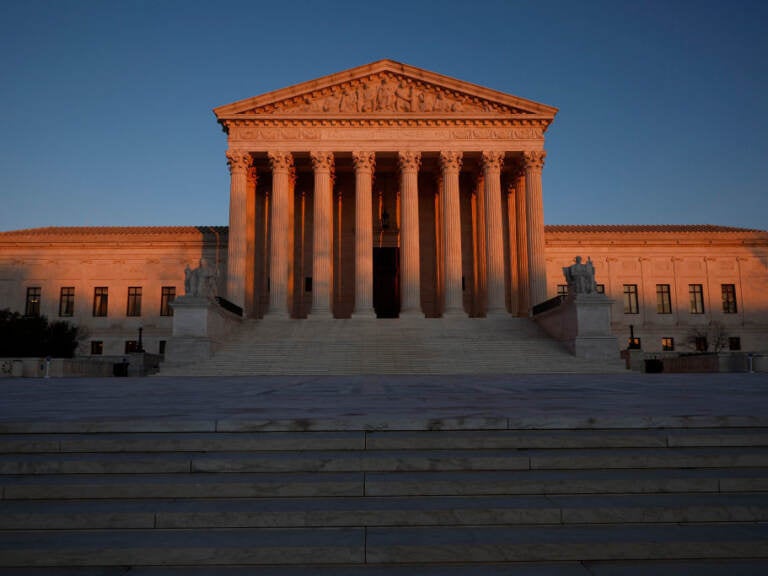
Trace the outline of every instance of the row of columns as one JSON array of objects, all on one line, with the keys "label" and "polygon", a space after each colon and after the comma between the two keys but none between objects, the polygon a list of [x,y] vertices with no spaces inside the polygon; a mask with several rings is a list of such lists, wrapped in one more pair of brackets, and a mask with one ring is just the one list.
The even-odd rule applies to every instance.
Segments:
[{"label": "row of columns", "polygon": [[[526,309],[546,299],[546,275],[541,177],[545,151],[523,153],[523,170],[516,178],[516,189],[524,188],[519,179],[524,179],[525,194],[514,193],[514,208],[509,207],[510,236],[518,247],[517,255],[527,255],[527,263],[518,262],[512,273],[520,287],[519,297]],[[310,155],[314,172],[312,317],[332,317],[333,255],[333,203],[334,155],[327,151],[313,151]],[[267,152],[272,171],[272,189],[270,209],[270,267],[269,316],[287,316],[290,270],[290,201],[294,177],[293,154],[286,152]],[[484,231],[486,310],[487,315],[506,313],[501,181],[504,152],[486,150],[482,155],[482,201],[479,209]],[[445,316],[463,314],[462,295],[461,225],[459,183],[463,154],[456,151],[442,151],[439,156],[443,186],[440,209],[441,221],[440,249]],[[421,157],[419,152],[407,151],[398,153],[400,173],[401,210],[400,247],[401,316],[421,314],[420,294],[418,180]],[[256,176],[251,153],[231,149],[226,152],[231,175],[227,283],[227,299],[245,309],[248,253],[248,182],[255,184]],[[373,306],[373,262],[372,183],[375,170],[375,152],[362,151],[352,153],[355,176],[355,317],[375,317]]]}]

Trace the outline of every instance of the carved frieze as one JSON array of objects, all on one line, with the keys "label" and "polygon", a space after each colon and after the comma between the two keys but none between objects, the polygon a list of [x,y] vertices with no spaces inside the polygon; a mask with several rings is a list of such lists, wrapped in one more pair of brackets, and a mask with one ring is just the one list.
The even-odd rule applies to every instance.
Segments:
[{"label": "carved frieze", "polygon": [[389,113],[394,114],[444,114],[448,113],[515,114],[525,114],[527,111],[419,80],[390,72],[381,72],[272,103],[249,110],[246,114],[318,113],[363,114]]}]

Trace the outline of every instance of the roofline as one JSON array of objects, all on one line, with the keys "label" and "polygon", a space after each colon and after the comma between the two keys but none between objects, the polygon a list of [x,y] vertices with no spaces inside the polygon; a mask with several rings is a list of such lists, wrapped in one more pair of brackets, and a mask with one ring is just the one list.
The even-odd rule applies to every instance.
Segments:
[{"label": "roofline", "polygon": [[386,71],[405,74],[426,82],[441,84],[458,91],[472,91],[474,95],[492,100],[499,100],[512,106],[527,107],[552,120],[559,110],[555,107],[551,106],[472,83],[389,59],[383,59],[374,62],[317,78],[217,107],[212,110],[219,121],[230,119],[232,114],[272,102],[289,98],[342,82],[356,79],[368,75]]}]

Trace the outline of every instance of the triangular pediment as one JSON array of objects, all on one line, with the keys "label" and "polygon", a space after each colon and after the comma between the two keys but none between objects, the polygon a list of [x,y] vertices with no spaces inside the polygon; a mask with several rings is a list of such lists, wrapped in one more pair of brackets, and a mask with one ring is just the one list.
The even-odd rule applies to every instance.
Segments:
[{"label": "triangular pediment", "polygon": [[373,63],[216,108],[214,112],[220,121],[267,116],[289,117],[346,116],[403,116],[407,117],[458,116],[479,116],[508,117],[531,116],[551,120],[557,112],[556,108],[390,60],[381,60]]}]

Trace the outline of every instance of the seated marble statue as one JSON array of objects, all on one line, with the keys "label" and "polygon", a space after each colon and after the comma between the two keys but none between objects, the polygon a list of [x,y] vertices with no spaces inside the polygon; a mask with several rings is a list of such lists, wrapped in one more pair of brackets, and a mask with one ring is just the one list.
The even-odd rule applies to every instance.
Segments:
[{"label": "seated marble statue", "polygon": [[205,259],[200,259],[198,268],[191,269],[188,264],[185,269],[185,282],[184,280],[185,295],[189,296],[213,299],[216,295],[216,281],[217,273],[209,268]]},{"label": "seated marble statue", "polygon": [[574,265],[562,268],[568,286],[569,294],[572,295],[596,293],[595,272],[593,264],[589,256],[586,263],[582,263],[582,256],[576,256]]}]

